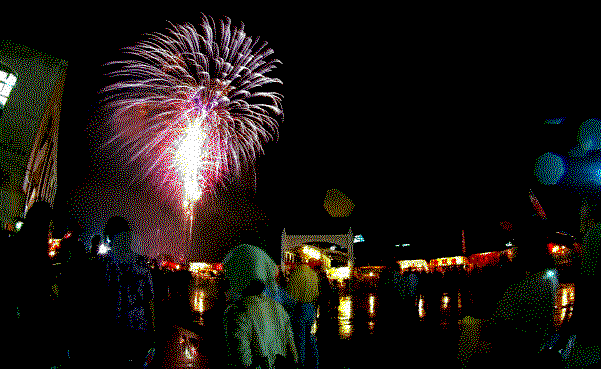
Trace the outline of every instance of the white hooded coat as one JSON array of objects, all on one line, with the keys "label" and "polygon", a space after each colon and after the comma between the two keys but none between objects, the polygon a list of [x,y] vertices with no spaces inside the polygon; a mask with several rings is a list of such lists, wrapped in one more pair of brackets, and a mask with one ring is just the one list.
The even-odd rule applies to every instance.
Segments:
[{"label": "white hooded coat", "polygon": [[298,360],[289,316],[281,304],[262,294],[252,296],[242,297],[242,291],[254,280],[259,280],[271,290],[276,290],[276,282],[275,278],[277,267],[273,261],[263,250],[251,245],[240,245],[231,251],[226,257],[223,263],[226,277],[230,282],[230,296],[234,302],[227,307],[224,316],[224,324],[228,356],[227,361],[234,365],[241,365],[248,367],[259,362],[264,358],[269,368],[273,368],[278,354],[289,359]]}]

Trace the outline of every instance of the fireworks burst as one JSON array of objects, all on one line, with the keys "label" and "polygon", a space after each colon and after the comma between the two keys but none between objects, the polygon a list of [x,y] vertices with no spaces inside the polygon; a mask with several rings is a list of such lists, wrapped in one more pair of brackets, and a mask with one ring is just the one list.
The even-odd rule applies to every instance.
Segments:
[{"label": "fireworks burst", "polygon": [[277,135],[278,121],[269,114],[281,115],[281,93],[258,91],[257,88],[270,83],[283,83],[279,80],[265,76],[281,61],[268,58],[273,52],[265,42],[257,48],[258,38],[254,41],[245,35],[243,23],[239,29],[232,27],[229,17],[221,21],[219,38],[212,18],[202,15],[200,34],[191,24],[172,25],[168,35],[153,33],[148,39],[124,50],[136,59],[108,63],[122,65],[120,70],[110,73],[109,76],[119,77],[120,81],[105,88],[103,92],[108,93],[107,102],[113,113],[112,120],[118,132],[109,142],[121,141],[120,150],[128,152],[131,161],[139,160],[145,165],[144,176],[155,175],[160,179],[161,185],[179,183],[176,191],[180,193],[185,208],[197,201],[207,189],[221,181],[226,173],[238,176],[247,167],[254,174],[254,161],[259,154],[263,153],[262,144]]}]

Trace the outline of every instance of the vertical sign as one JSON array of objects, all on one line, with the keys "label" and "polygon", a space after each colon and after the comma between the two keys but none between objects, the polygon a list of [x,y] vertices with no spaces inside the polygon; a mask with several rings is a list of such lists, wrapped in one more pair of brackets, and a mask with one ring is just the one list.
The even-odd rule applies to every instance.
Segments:
[{"label": "vertical sign", "polygon": [[466,250],[465,239],[464,230],[462,230],[462,249],[463,255],[466,255]]}]

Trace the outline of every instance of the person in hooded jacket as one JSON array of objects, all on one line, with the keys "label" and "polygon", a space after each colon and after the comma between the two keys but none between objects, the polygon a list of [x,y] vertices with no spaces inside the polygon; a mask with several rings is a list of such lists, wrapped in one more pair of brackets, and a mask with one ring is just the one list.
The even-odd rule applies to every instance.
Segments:
[{"label": "person in hooded jacket", "polygon": [[223,261],[224,272],[229,284],[228,294],[230,303],[224,313],[223,321],[225,334],[227,366],[235,367],[271,369],[281,367],[287,367],[298,362],[298,358],[290,318],[282,305],[266,295],[265,290],[269,290],[272,295],[276,295],[276,266],[272,259],[262,250],[251,245],[242,244],[230,251]]}]

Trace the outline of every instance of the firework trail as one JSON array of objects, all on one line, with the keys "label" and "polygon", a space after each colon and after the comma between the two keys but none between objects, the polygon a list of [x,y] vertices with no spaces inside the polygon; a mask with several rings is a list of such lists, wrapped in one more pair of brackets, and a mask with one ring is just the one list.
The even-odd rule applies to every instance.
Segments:
[{"label": "firework trail", "polygon": [[118,132],[109,142],[121,142],[119,151],[127,151],[130,161],[140,160],[144,166],[144,176],[155,175],[163,185],[180,184],[175,191],[183,195],[184,207],[197,201],[206,189],[223,180],[226,173],[238,176],[245,168],[250,169],[253,177],[252,188],[257,184],[254,175],[254,161],[259,154],[263,153],[262,144],[277,135],[278,121],[269,114],[282,115],[281,102],[283,97],[280,93],[257,90],[263,85],[283,82],[266,76],[281,61],[269,58],[274,50],[266,48],[267,42],[257,48],[258,41],[246,36],[243,23],[239,29],[232,27],[229,17],[221,21],[218,38],[213,19],[203,14],[200,33],[190,24],[172,25],[168,35],[154,33],[146,40],[125,49],[133,59],[108,63],[122,65],[120,70],[107,74],[120,79],[103,90],[108,96],[105,100],[112,113],[112,121]]}]

